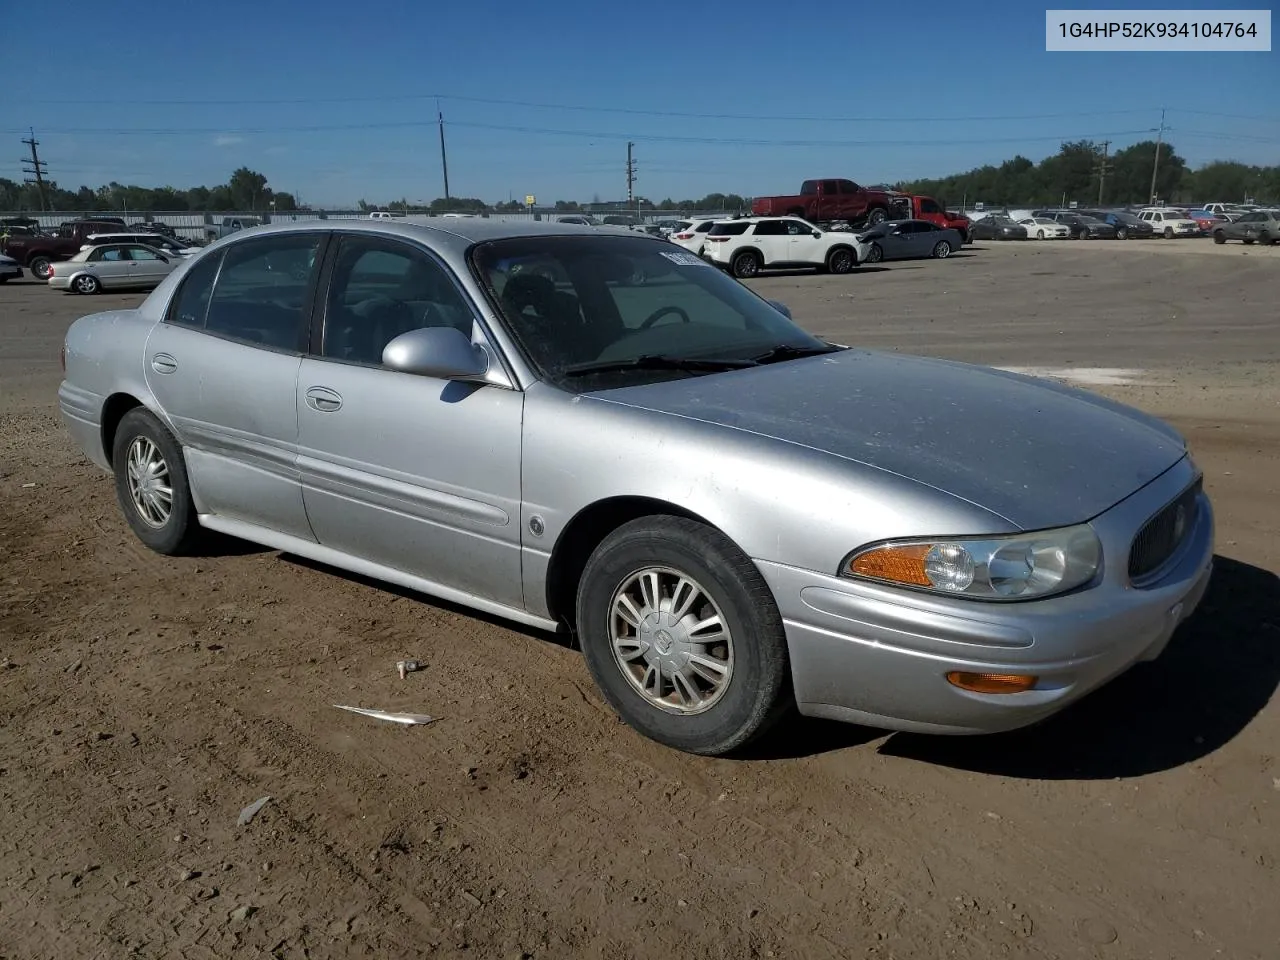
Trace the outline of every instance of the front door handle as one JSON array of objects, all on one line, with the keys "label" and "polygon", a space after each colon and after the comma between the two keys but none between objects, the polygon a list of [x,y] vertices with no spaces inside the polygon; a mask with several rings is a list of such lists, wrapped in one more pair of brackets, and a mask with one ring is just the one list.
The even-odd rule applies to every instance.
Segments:
[{"label": "front door handle", "polygon": [[313,386],[307,390],[305,395],[307,404],[319,412],[334,412],[342,407],[342,398],[337,392],[323,386]]},{"label": "front door handle", "polygon": [[176,371],[178,365],[176,358],[166,353],[158,353],[153,356],[151,363],[153,370],[161,374],[170,374]]}]

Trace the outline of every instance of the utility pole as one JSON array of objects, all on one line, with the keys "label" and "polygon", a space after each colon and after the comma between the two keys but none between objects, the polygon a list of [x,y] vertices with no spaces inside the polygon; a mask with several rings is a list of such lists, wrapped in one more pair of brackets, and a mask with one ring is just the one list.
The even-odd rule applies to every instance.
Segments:
[{"label": "utility pole", "polygon": [[37,185],[40,198],[42,212],[47,211],[47,200],[44,176],[47,164],[39,159],[37,148],[40,142],[35,139],[33,129],[29,128],[30,132],[30,138],[21,141],[30,148],[30,160],[22,159],[23,173],[32,176],[24,177],[24,183]]},{"label": "utility pole", "polygon": [[1156,189],[1157,174],[1163,135],[1165,127],[1165,116],[1166,110],[1162,108],[1160,125],[1156,145],[1150,191],[1150,204],[1155,205],[1157,200]]},{"label": "utility pole", "polygon": [[628,142],[627,147],[627,165],[626,169],[627,179],[627,190],[628,206],[630,207],[634,199],[635,165],[633,158],[633,154],[634,142]]},{"label": "utility pole", "polygon": [[444,190],[444,196],[447,202],[450,198],[447,165],[447,158],[443,117],[439,102],[437,98],[439,135],[440,143]]},{"label": "utility pole", "polygon": [[1110,141],[1107,140],[1102,142],[1102,153],[1099,160],[1098,169],[1099,180],[1098,201],[1099,206],[1103,205],[1103,200],[1105,180],[1110,167],[1108,156]]}]

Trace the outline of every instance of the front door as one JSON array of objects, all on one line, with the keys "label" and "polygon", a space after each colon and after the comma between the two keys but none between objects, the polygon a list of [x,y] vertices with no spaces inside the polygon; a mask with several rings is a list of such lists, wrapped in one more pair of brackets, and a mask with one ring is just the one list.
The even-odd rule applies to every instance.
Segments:
[{"label": "front door", "polygon": [[814,227],[810,223],[790,218],[786,223],[789,242],[787,260],[793,263],[811,264],[824,262],[826,244],[823,239],[814,237]]},{"label": "front door", "polygon": [[419,246],[382,237],[349,235],[341,238],[325,300],[322,327],[313,355],[302,360],[297,389],[299,420],[299,460],[306,511],[319,543],[347,554],[507,605],[522,607],[520,544],[520,457],[523,393],[503,387],[462,383],[400,372],[381,366],[382,348],[398,334],[427,326],[453,326],[471,336],[475,312],[446,267]]},{"label": "front door", "polygon": [[170,263],[158,253],[139,244],[126,247],[129,260],[129,282],[131,286],[154,286],[159,284],[170,271]]},{"label": "front door", "polygon": [[[199,511],[251,523],[308,540],[314,540],[305,514],[297,465],[297,376],[309,323],[318,255],[326,234],[311,232],[270,235],[231,245],[225,252],[202,258],[184,277],[163,321],[155,326],[146,345],[145,375],[150,388],[183,448],[191,486]],[[285,259],[296,263],[296,272],[277,269]]]}]

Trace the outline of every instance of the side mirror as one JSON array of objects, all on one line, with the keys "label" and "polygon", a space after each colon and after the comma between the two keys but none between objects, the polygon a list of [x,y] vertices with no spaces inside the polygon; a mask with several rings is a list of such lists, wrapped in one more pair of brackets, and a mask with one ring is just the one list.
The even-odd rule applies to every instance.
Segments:
[{"label": "side mirror", "polygon": [[789,319],[793,319],[791,312],[785,304],[776,300],[769,300],[768,303]]},{"label": "side mirror", "polygon": [[483,378],[489,368],[489,356],[483,348],[473,344],[467,336],[454,327],[427,327],[409,331],[394,338],[383,348],[382,361],[388,368],[412,374],[450,380],[473,380]]},{"label": "side mirror", "polygon": [[819,238],[823,235],[821,231],[815,229],[812,233],[813,238]]}]

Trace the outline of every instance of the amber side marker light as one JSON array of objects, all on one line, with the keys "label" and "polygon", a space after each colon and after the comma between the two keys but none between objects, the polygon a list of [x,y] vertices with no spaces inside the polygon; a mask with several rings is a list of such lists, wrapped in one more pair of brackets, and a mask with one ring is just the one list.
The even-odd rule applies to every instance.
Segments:
[{"label": "amber side marker light", "polygon": [[1038,680],[1037,676],[990,673],[978,673],[959,671],[951,671],[946,674],[946,680],[956,687],[976,693],[989,694],[1008,694],[1024,692],[1033,688]]}]

